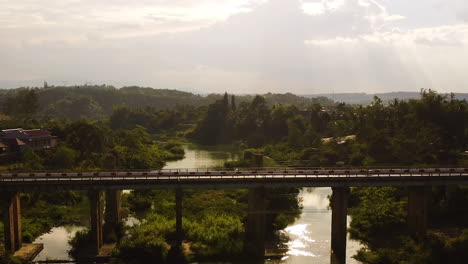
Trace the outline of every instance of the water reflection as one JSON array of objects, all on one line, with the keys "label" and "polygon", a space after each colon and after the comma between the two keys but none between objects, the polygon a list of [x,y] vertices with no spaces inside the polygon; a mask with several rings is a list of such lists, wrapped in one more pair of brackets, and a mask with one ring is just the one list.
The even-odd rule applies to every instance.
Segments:
[{"label": "water reflection", "polygon": [[179,168],[208,168],[219,167],[223,166],[225,161],[230,161],[238,159],[238,154],[232,150],[232,152],[226,151],[226,149],[220,146],[212,147],[201,146],[193,144],[184,145],[185,154],[185,158],[181,160],[168,162],[164,169]]},{"label": "water reflection", "polygon": [[33,243],[44,243],[44,248],[40,254],[33,261],[41,261],[53,259],[58,260],[73,260],[68,256],[68,251],[71,247],[68,243],[69,240],[75,236],[76,232],[80,231],[85,229],[85,227],[72,225],[63,226],[57,227],[52,228],[49,233],[44,234],[37,238]]},{"label": "water reflection", "polygon": [[[314,257],[315,256],[312,252],[306,251],[308,243],[312,243],[317,242],[309,237],[310,233],[307,229],[308,225],[306,224],[299,224],[297,225],[289,226],[284,230],[288,235],[292,239],[287,243],[288,247],[287,254],[295,256],[310,256]],[[294,235],[294,239],[292,238]],[[283,258],[286,259],[288,258]]]},{"label": "water reflection", "polygon": [[[331,219],[331,210],[328,209],[329,201],[328,196],[331,195],[331,188],[316,188],[314,189],[304,189],[300,192],[299,196],[302,202],[303,208],[302,214],[293,224],[289,226],[282,232],[290,238],[288,244],[288,250],[286,256],[279,260],[270,260],[265,263],[272,264],[294,264],[329,263],[330,255]],[[361,247],[358,242],[348,239],[347,246],[347,263],[359,263],[350,257]]]}]

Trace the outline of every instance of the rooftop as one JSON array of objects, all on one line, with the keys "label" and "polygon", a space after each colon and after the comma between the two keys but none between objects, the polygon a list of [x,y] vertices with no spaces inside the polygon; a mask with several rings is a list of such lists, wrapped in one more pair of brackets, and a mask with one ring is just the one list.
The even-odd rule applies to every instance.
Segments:
[{"label": "rooftop", "polygon": [[13,129],[5,129],[0,131],[7,135],[22,134],[31,137],[36,137],[51,136],[51,132],[41,129],[33,129],[25,130],[21,128],[17,128]]},{"label": "rooftop", "polygon": [[16,132],[20,132],[24,130],[21,128],[16,128],[14,129],[8,129],[0,130],[4,133],[7,134]]},{"label": "rooftop", "polygon": [[48,136],[52,134],[48,131],[40,129],[33,129],[31,130],[23,130],[22,132],[30,136],[41,136],[46,135]]}]

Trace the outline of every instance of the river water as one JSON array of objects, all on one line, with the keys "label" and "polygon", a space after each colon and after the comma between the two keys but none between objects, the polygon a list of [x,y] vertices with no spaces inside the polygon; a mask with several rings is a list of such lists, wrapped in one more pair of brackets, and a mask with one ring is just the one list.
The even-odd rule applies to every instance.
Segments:
[{"label": "river water", "polygon": [[[264,263],[271,264],[296,264],[329,263],[331,226],[331,212],[328,208],[329,201],[327,196],[331,195],[331,188],[303,188],[300,193],[299,198],[303,206],[303,210],[299,218],[292,224],[282,231],[289,238],[287,254],[281,260],[268,260]],[[185,158],[179,161],[169,162],[165,168],[205,168],[222,166],[225,161],[234,160],[238,159],[238,155],[234,152],[223,151],[219,147],[215,148],[208,148],[190,144],[185,146]],[[70,259],[67,252],[71,248],[67,242],[74,236],[76,232],[86,227],[73,225],[53,228],[50,232],[39,237],[34,242],[44,244],[44,249],[34,260],[58,259],[65,260]],[[347,248],[347,263],[354,264],[358,262],[351,258],[360,247],[359,243],[348,239]]]},{"label": "river water", "polygon": [[[303,206],[303,210],[299,218],[292,224],[282,231],[289,237],[288,248],[287,254],[280,260],[275,260],[267,261],[268,264],[310,264],[314,263],[321,264],[330,262],[330,248],[331,226],[331,210],[328,209],[329,201],[328,197],[332,193],[331,188],[303,188],[299,195]],[[358,242],[348,238],[347,245],[347,263],[359,263],[351,258],[361,246]],[[350,220],[348,216],[348,225]]]}]

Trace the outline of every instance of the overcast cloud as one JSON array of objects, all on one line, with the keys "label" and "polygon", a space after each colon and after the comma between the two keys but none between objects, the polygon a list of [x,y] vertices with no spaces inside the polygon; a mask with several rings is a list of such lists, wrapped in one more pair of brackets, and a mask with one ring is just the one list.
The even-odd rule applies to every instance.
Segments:
[{"label": "overcast cloud", "polygon": [[417,91],[421,88],[432,88],[442,92],[468,92],[468,79],[465,72],[468,67],[468,1],[458,0],[193,0],[76,0],[72,1],[56,0],[0,0],[0,88],[10,88],[25,85],[42,85],[43,80],[56,85],[85,84],[138,85],[201,92],[234,92],[238,93],[291,92],[302,94],[337,92],[360,92]]}]

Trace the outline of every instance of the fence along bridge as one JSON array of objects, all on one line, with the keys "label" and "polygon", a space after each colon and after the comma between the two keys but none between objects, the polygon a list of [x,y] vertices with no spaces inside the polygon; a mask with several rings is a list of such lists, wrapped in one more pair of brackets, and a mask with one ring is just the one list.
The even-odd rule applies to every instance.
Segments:
[{"label": "fence along bridge", "polygon": [[[426,199],[428,188],[434,185],[468,185],[468,168],[425,168],[338,169],[334,168],[327,169],[307,168],[258,168],[256,169],[229,170],[209,169],[172,169],[152,171],[114,172],[49,172],[27,173],[0,173],[0,184],[1,198],[4,215],[5,237],[5,249],[14,252],[22,247],[20,203],[19,193],[37,191],[88,190],[90,199],[91,231],[93,238],[93,247],[97,255],[103,244],[103,222],[111,226],[120,224],[121,218],[121,189],[174,189],[176,197],[176,221],[177,239],[176,246],[180,246],[183,238],[182,229],[182,201],[183,189],[236,188],[249,188],[248,213],[245,249],[249,256],[260,259],[264,258],[265,216],[265,188],[286,187],[332,187],[333,195],[331,203],[332,211],[331,263],[346,263],[346,221],[349,187],[366,186],[405,186],[409,187],[408,208],[408,231],[415,236],[423,234],[426,226]],[[105,208],[105,217],[103,217],[103,205],[101,197],[106,191]]]}]

